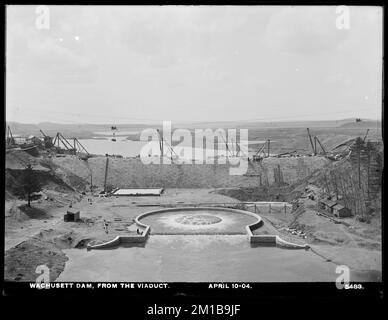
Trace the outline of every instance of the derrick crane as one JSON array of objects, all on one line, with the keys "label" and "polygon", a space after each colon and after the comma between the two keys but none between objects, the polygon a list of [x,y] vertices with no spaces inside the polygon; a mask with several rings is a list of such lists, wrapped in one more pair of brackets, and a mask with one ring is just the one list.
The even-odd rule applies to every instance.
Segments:
[{"label": "derrick crane", "polygon": [[7,133],[6,142],[7,146],[11,146],[16,144],[15,141],[14,136],[13,138],[12,132],[9,126],[7,128]]},{"label": "derrick crane", "polygon": [[67,150],[75,152],[73,151],[75,151],[73,147],[67,139],[59,132],[58,132],[53,142],[53,145],[57,144],[57,145],[59,149],[60,145],[59,143],[61,142],[62,144]]},{"label": "derrick crane", "polygon": [[237,157],[240,153],[241,149],[239,144],[236,140],[236,149],[237,153],[236,151],[236,155]]},{"label": "derrick crane", "polygon": [[[327,153],[322,144],[318,138],[318,137],[315,136],[314,139],[316,144],[317,141],[320,146],[325,156]],[[314,150],[317,152],[317,149]]]},{"label": "derrick crane", "polygon": [[44,144],[45,148],[51,148],[55,145],[54,144],[52,139],[53,138],[47,135],[40,129],[41,134],[42,132]]},{"label": "derrick crane", "polygon": [[[261,158],[260,153],[263,153],[264,157],[269,157],[270,145],[270,141],[268,138],[264,144],[263,142],[263,144],[253,156],[253,160],[257,161],[261,161],[262,160],[262,156]],[[265,147],[267,147],[267,154],[268,152],[267,156],[265,152]]]},{"label": "derrick crane", "polygon": [[162,158],[164,154],[164,149],[163,140],[160,133],[159,129],[157,129],[159,140],[159,144],[161,155]]},{"label": "derrick crane", "polygon": [[161,153],[161,157],[165,156],[164,155],[164,145],[165,143],[167,147],[170,152],[171,156],[170,157],[172,161],[173,157],[173,153],[176,157],[179,157],[175,151],[174,151],[173,147],[164,140],[161,135],[159,129],[157,129],[158,134],[159,138],[159,145]]},{"label": "derrick crane", "polygon": [[316,153],[316,146],[314,146],[311,135],[309,129],[310,128],[307,128],[307,132],[309,137],[310,143],[313,150],[313,154],[316,155],[317,151]]},{"label": "derrick crane", "polygon": [[73,143],[75,151],[76,150],[84,151],[87,155],[89,155],[88,151],[85,148],[80,142],[77,138],[73,138]]},{"label": "derrick crane", "polygon": [[369,129],[367,129],[366,133],[363,139],[363,141],[364,143],[367,137],[369,132]]},{"label": "derrick crane", "polygon": [[226,149],[233,157],[233,154],[230,150],[227,142],[224,136],[221,134],[221,136],[224,141],[226,148]]},{"label": "derrick crane", "polygon": [[[73,145],[59,132],[58,132],[53,142],[51,142],[53,147],[54,146],[56,145],[59,149],[60,147],[60,143],[69,151],[70,151],[75,154],[78,152],[84,152],[88,155],[90,154],[89,153],[86,149],[80,142],[77,138],[72,138],[71,140],[73,141]],[[46,139],[51,141],[51,137],[45,136],[45,145],[46,143]],[[42,132],[41,130],[42,134],[45,134]]]}]

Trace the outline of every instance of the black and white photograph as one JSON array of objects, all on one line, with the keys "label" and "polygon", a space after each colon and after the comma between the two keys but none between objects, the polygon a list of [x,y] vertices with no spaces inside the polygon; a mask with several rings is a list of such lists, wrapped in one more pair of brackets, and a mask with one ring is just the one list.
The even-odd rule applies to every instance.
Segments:
[{"label": "black and white photograph", "polygon": [[[4,286],[22,288],[28,294],[43,293],[45,287],[85,294],[105,288],[104,294],[128,287],[124,294],[135,293],[138,287],[145,294],[167,294],[178,283],[183,293],[185,286],[202,284],[208,295],[251,294],[269,284],[324,284],[339,294],[368,291],[368,284],[382,285],[383,101],[383,6],[319,5],[314,6],[270,5],[5,5],[4,170]],[[239,312],[234,308],[223,310],[224,314]],[[148,314],[160,312],[156,306]]]}]

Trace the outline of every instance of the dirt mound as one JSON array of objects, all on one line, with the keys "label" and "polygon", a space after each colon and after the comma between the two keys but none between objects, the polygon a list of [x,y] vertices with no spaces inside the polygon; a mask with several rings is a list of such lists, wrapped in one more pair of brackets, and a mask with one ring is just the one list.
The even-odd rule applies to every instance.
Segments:
[{"label": "dirt mound", "polygon": [[43,210],[39,208],[33,207],[29,207],[25,204],[18,207],[22,213],[23,213],[30,219],[48,219],[52,216],[49,215]]},{"label": "dirt mound", "polygon": [[[39,181],[43,187],[61,192],[67,192],[76,190],[80,192],[85,190],[87,183],[83,178],[73,173],[73,168],[62,167],[55,165],[51,159],[44,157],[34,157],[23,151],[17,150],[12,150],[6,153],[6,188],[9,197],[15,194],[15,190],[20,184],[22,179],[23,171],[29,163],[31,165],[33,170],[36,174]],[[78,159],[81,164],[83,162]]]},{"label": "dirt mound", "polygon": [[25,169],[28,164],[31,164],[33,169],[36,170],[44,171],[48,171],[48,169],[41,165],[41,158],[37,157],[34,157],[27,153],[23,151],[19,150],[9,150],[6,154],[6,159],[5,163],[6,169],[21,170]]},{"label": "dirt mound", "polygon": [[[74,189],[58,177],[47,171],[35,171],[34,177],[38,178],[39,183],[42,188],[54,190],[60,192],[74,192]],[[23,178],[25,174],[24,170],[20,170],[6,169],[5,184],[7,190],[10,194],[15,195],[19,195],[19,189],[23,183]]]},{"label": "dirt mound", "polygon": [[5,257],[4,279],[7,281],[35,281],[39,275],[35,272],[37,267],[43,265],[47,266],[50,271],[50,281],[55,281],[55,280],[63,270],[68,259],[64,253],[54,244],[50,242],[38,241],[35,239],[31,239],[16,246],[5,252]]},{"label": "dirt mound", "polygon": [[[57,164],[51,159],[46,158],[41,160],[41,165],[47,168],[55,175],[62,179],[66,183],[73,188],[78,191],[85,191],[86,186],[89,184],[86,179],[79,175],[79,169],[72,167],[61,166]],[[69,158],[74,159],[77,164],[82,167],[82,164],[85,162],[74,156],[68,156]]]}]

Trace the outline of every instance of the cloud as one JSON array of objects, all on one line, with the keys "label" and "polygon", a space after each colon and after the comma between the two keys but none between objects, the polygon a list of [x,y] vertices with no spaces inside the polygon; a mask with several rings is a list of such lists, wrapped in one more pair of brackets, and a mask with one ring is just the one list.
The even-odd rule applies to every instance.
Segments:
[{"label": "cloud", "polygon": [[275,50],[280,50],[284,52],[300,54],[306,55],[311,54],[317,54],[334,50],[348,38],[348,34],[347,30],[337,30],[335,23],[337,18],[334,6],[326,7],[320,7],[294,7],[286,8],[278,13],[273,15],[267,26],[265,36],[265,43],[271,48]]},{"label": "cloud", "polygon": [[[83,25],[86,21],[82,17],[82,11],[77,15],[70,15],[66,10],[62,11],[58,14],[56,7],[50,7],[50,30],[37,30],[34,23],[35,13],[31,8],[21,7],[20,11],[12,11],[7,20],[7,27],[9,27],[7,34],[7,67],[9,72],[14,75],[20,73],[22,77],[29,77],[34,78],[35,83],[41,81],[45,83],[83,83],[93,81],[94,76],[98,70],[98,66],[95,53],[90,45],[91,39],[88,32],[87,34]],[[63,22],[67,19],[67,23]]]},{"label": "cloud", "polygon": [[337,73],[328,76],[324,79],[324,83],[337,86],[340,87],[348,87],[352,85],[353,81],[352,77],[350,75],[342,73]]}]

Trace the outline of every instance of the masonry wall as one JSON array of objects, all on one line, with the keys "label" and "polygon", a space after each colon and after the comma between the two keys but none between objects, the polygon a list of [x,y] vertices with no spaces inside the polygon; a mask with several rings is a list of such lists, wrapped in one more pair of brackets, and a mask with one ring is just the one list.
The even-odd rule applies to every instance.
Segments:
[{"label": "masonry wall", "polygon": [[[274,158],[264,159],[262,163],[256,162],[250,162],[248,170],[245,175],[229,175],[229,164],[143,164],[139,158],[110,158],[109,161],[107,183],[116,187],[127,188],[151,188],[155,187],[174,188],[206,188],[229,187],[253,187],[259,185],[259,175],[266,176],[270,185],[274,182],[273,169],[279,165],[282,171],[285,183],[292,183],[303,178],[318,168],[326,164],[328,160],[321,157],[307,157],[305,158]],[[57,170],[68,170],[90,182],[91,173],[93,177],[93,185],[103,186],[104,180],[106,157],[99,157],[91,158],[87,161],[83,161],[74,156],[69,156],[65,158],[54,158],[53,161],[58,166]]]}]

